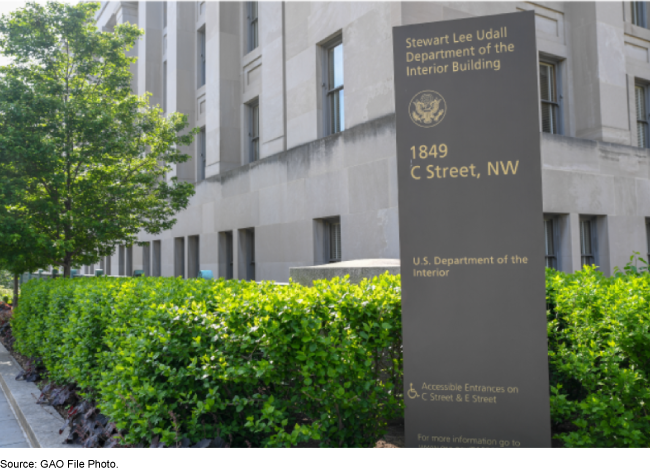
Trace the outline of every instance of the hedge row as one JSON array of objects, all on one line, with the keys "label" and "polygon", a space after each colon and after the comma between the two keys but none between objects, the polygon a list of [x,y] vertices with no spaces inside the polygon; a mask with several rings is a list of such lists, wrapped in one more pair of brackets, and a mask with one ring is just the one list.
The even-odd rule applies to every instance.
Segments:
[{"label": "hedge row", "polygon": [[317,282],[312,289],[295,284],[284,286],[237,281],[160,278],[89,278],[69,280],[30,281],[23,286],[21,302],[12,323],[18,351],[26,355],[40,358],[52,377],[57,383],[75,383],[124,431],[127,443],[148,445],[157,436],[169,446],[180,435],[194,443],[204,438],[232,436],[234,445],[287,446],[314,439],[324,446],[372,446],[385,431],[386,421],[402,414],[401,299],[399,277],[387,275],[355,286],[341,281]]},{"label": "hedge row", "polygon": [[[386,420],[403,414],[401,331],[401,298],[399,277],[386,275],[356,286],[343,281],[319,282],[312,288],[231,281],[186,280],[166,278],[92,278],[77,280],[31,281],[23,287],[23,296],[12,323],[20,352],[41,358],[52,376],[60,383],[76,382],[126,433],[127,442],[148,444],[157,435],[168,444],[174,441],[177,430],[193,442],[208,437],[233,435],[234,445],[289,446],[312,439],[326,446],[371,446],[384,431]],[[591,267],[572,275],[546,270],[552,420],[557,437],[567,446],[650,446],[650,274],[630,272],[606,279]]]},{"label": "hedge row", "polygon": [[650,403],[650,274],[646,271],[637,273],[633,266],[631,271],[607,278],[591,267],[571,275],[547,270],[547,285],[549,360],[551,379],[551,419],[560,433],[556,435],[567,447],[650,447],[650,419],[648,408]]}]

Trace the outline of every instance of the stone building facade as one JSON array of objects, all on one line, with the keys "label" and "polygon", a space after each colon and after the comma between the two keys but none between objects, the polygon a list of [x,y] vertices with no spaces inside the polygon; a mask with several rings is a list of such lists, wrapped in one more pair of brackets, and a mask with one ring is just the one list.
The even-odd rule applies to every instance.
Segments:
[{"label": "stone building facade", "polygon": [[609,275],[615,266],[623,267],[634,250],[647,256],[650,207],[650,134],[648,128],[650,105],[650,23],[645,2],[461,2],[110,2],[103,2],[96,19],[98,27],[108,31],[121,21],[138,24],[146,33],[131,53],[139,57],[133,68],[133,91],[152,94],[151,102],[188,115],[191,125],[202,130],[189,152],[193,159],[176,167],[174,176],[196,184],[196,193],[173,229],[158,235],[139,234],[144,247],[118,248],[113,256],[99,263],[107,274],[130,274],[139,268],[152,275],[194,277],[199,270],[212,270],[215,276],[287,282],[290,267],[318,265],[332,261],[372,258],[399,258],[392,46],[392,26],[528,10],[535,10],[540,69],[540,129],[542,150],[544,226],[540,215],[540,230],[546,233],[547,264],[569,272],[593,262]]}]

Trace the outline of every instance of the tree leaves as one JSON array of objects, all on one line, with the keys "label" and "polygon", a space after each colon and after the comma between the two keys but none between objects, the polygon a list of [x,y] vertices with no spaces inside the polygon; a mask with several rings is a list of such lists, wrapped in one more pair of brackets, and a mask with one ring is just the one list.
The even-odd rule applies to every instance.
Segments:
[{"label": "tree leaves", "polygon": [[0,51],[13,60],[12,65],[0,67],[0,174],[3,178],[0,190],[0,254],[5,254],[3,246],[12,239],[14,246],[4,248],[22,256],[19,272],[45,265],[64,266],[66,276],[71,266],[96,263],[101,257],[110,255],[116,245],[129,245],[135,242],[137,233],[142,230],[155,234],[171,228],[175,224],[174,214],[185,207],[194,191],[193,184],[165,178],[174,165],[191,158],[181,150],[191,144],[197,130],[181,135],[188,124],[187,116],[173,113],[166,116],[160,108],[149,106],[149,97],[131,94],[131,67],[136,59],[126,54],[142,33],[135,25],[119,24],[113,32],[99,32],[94,25],[94,14],[99,7],[97,3],[80,3],[76,5],[49,2],[45,5],[30,3],[0,20]]}]

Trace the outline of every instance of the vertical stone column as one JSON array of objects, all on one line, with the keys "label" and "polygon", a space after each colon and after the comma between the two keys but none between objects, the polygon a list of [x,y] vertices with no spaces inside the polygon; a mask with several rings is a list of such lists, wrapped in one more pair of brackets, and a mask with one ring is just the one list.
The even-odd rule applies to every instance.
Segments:
[{"label": "vertical stone column", "polygon": [[625,144],[630,144],[629,120],[628,116],[623,13],[620,3],[608,2],[567,2],[566,6],[568,29],[571,33],[570,47],[573,59],[573,82],[576,128],[576,137]]},{"label": "vertical stone column", "polygon": [[560,261],[560,270],[564,272],[571,273],[581,269],[580,231],[579,224],[579,214],[575,213],[571,213],[560,218],[560,246],[561,250]]},{"label": "vertical stone column", "polygon": [[[196,120],[196,68],[195,53],[196,35],[195,28],[196,2],[168,2],[167,37],[167,113],[178,112],[188,115],[189,127],[186,131],[193,128]],[[192,160],[176,165],[176,175],[180,181],[196,182],[196,167],[195,146],[181,147],[182,152],[192,155]]]},{"label": "vertical stone column", "polygon": [[240,76],[242,47],[241,40],[241,18],[242,4],[238,2],[207,2],[206,7],[206,60],[207,64],[206,79],[206,178],[240,166],[241,162],[240,140],[241,92]]},{"label": "vertical stone column", "polygon": [[[138,25],[138,3],[145,3],[143,2],[120,2],[120,7],[116,13],[116,23],[119,24],[128,23],[132,25]],[[137,64],[132,64],[130,68],[132,75],[131,87],[132,91],[136,91],[138,83],[138,68]],[[134,57],[138,57],[138,45],[139,41],[136,41],[133,48],[127,52],[127,56]]]},{"label": "vertical stone column", "polygon": [[259,34],[263,62],[262,71],[262,92],[260,96],[260,117],[261,141],[260,151],[261,159],[282,151],[286,149],[285,82],[284,29],[283,6],[282,2],[259,2],[259,9],[260,13]]},{"label": "vertical stone column", "polygon": [[138,60],[137,64],[138,74],[138,79],[137,94],[142,95],[148,92],[152,94],[150,101],[151,106],[162,105],[162,34],[163,20],[162,15],[163,9],[162,2],[139,2],[138,13],[138,26],[144,30],[145,34],[140,39],[138,45]]}]

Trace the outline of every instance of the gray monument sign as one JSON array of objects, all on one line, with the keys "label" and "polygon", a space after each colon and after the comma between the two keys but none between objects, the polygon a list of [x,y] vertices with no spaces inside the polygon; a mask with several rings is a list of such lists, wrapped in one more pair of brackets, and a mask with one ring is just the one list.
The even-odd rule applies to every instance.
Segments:
[{"label": "gray monument sign", "polygon": [[406,409],[406,445],[410,447],[547,447],[551,446],[546,328],[539,114],[534,12],[515,13],[399,27],[394,28],[394,55],[404,351],[404,378]]}]

